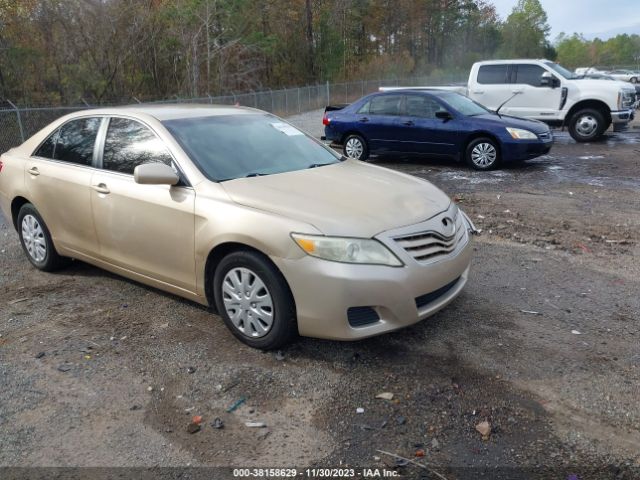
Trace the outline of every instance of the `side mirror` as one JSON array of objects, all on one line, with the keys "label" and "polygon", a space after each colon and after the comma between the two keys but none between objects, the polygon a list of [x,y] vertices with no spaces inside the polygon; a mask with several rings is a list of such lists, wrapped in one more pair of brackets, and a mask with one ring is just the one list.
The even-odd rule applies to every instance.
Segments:
[{"label": "side mirror", "polygon": [[440,110],[435,112],[435,117],[444,121],[452,120],[454,118],[453,117],[450,112],[444,110]]},{"label": "side mirror", "polygon": [[179,177],[171,167],[165,164],[157,162],[152,163],[148,163],[136,166],[134,170],[134,178],[135,182],[140,184],[161,185],[176,185],[179,181]]},{"label": "side mirror", "polygon": [[560,83],[556,77],[549,72],[544,72],[541,76],[540,85],[544,87],[556,88],[559,84]]}]

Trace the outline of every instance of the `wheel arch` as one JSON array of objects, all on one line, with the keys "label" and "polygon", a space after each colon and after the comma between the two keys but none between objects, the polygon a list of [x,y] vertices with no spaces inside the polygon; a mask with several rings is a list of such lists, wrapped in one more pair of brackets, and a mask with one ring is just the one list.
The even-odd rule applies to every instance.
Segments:
[{"label": "wheel arch", "polygon": [[227,241],[214,246],[209,252],[205,263],[204,274],[204,290],[206,298],[210,308],[217,311],[217,307],[215,303],[213,288],[213,280],[216,269],[224,257],[235,252],[244,251],[256,253],[262,256],[275,270],[282,278],[294,302],[295,308],[295,300],[290,286],[286,278],[275,263],[269,257],[269,256],[259,249],[246,243],[234,241]]},{"label": "wheel arch", "polygon": [[566,116],[565,125],[571,122],[574,116],[578,111],[589,108],[597,110],[602,114],[606,125],[611,123],[612,119],[611,115],[611,111],[608,105],[604,102],[600,100],[584,100],[579,102],[572,106]]},{"label": "wheel arch", "polygon": [[12,222],[15,229],[18,230],[18,216],[19,212],[24,204],[31,203],[28,199],[22,196],[16,196],[12,201],[10,206],[12,218]]},{"label": "wheel arch", "polygon": [[475,131],[467,135],[462,145],[462,148],[460,154],[460,159],[465,159],[467,149],[470,143],[475,140],[481,138],[488,138],[494,141],[499,151],[500,157],[502,156],[502,144],[498,137],[494,134],[488,131]]},{"label": "wheel arch", "polygon": [[360,131],[353,129],[349,129],[351,130],[347,130],[344,134],[343,133],[340,140],[340,144],[343,145],[347,137],[351,135],[357,135],[361,137],[367,144],[368,147],[369,141],[365,135],[363,135]]}]

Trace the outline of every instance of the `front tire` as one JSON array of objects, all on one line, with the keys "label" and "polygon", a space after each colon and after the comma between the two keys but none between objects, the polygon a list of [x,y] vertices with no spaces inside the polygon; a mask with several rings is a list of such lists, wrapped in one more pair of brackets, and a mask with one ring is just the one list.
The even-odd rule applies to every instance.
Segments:
[{"label": "front tire", "polygon": [[20,209],[18,213],[17,222],[19,236],[22,247],[29,260],[34,266],[40,270],[48,272],[55,271],[69,264],[69,259],[58,254],[53,244],[52,238],[48,228],[36,208],[31,203],[26,203]]},{"label": "front tire", "polygon": [[603,116],[600,111],[593,109],[586,109],[576,112],[571,118],[569,124],[569,132],[572,138],[577,142],[581,143],[593,141],[598,138],[604,133],[606,124]]},{"label": "front tire", "polygon": [[501,160],[499,145],[493,139],[485,137],[472,140],[467,147],[465,153],[466,162],[474,169],[484,171],[494,169],[500,164]]},{"label": "front tire", "polygon": [[244,343],[254,348],[265,350],[278,348],[290,342],[297,334],[296,310],[292,294],[283,276],[264,255],[249,251],[238,251],[230,254],[222,259],[214,273],[214,297],[216,306],[226,325],[236,337]]},{"label": "front tire", "polygon": [[344,153],[347,157],[362,161],[366,161],[369,156],[369,149],[365,140],[359,135],[351,134],[346,137],[344,141]]},{"label": "front tire", "polygon": [[632,84],[636,84],[638,81],[637,77],[632,77],[630,80],[630,81]]}]

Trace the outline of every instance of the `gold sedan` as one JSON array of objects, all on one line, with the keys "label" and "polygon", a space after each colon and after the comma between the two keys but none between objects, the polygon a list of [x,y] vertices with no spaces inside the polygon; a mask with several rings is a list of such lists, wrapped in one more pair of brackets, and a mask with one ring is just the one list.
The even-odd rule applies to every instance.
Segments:
[{"label": "gold sedan", "polygon": [[217,309],[234,336],[253,347],[267,349],[279,347],[299,335],[346,340],[368,337],[410,325],[435,313],[454,299],[466,284],[471,256],[470,237],[474,225],[445,194],[425,180],[343,157],[279,118],[257,110],[234,107],[167,105],[88,110],[62,117],[0,158],[0,208],[13,222],[29,262],[43,271],[53,271],[76,259]]}]

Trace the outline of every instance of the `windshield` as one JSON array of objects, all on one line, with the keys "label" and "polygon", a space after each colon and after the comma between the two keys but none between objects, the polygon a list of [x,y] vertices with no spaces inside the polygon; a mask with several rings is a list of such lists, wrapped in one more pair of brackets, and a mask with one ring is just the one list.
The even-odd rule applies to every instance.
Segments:
[{"label": "windshield", "polygon": [[481,105],[467,97],[457,93],[450,92],[439,95],[441,99],[464,116],[471,116],[487,114],[491,112]]},{"label": "windshield", "polygon": [[578,77],[577,75],[567,69],[556,63],[550,62],[545,62],[545,64],[553,70],[558,73],[566,79],[577,79]]},{"label": "windshield", "polygon": [[289,124],[270,114],[240,114],[169,120],[163,122],[192,160],[209,179],[215,181],[222,181],[245,177],[275,174],[338,163],[341,159],[339,155]]}]

